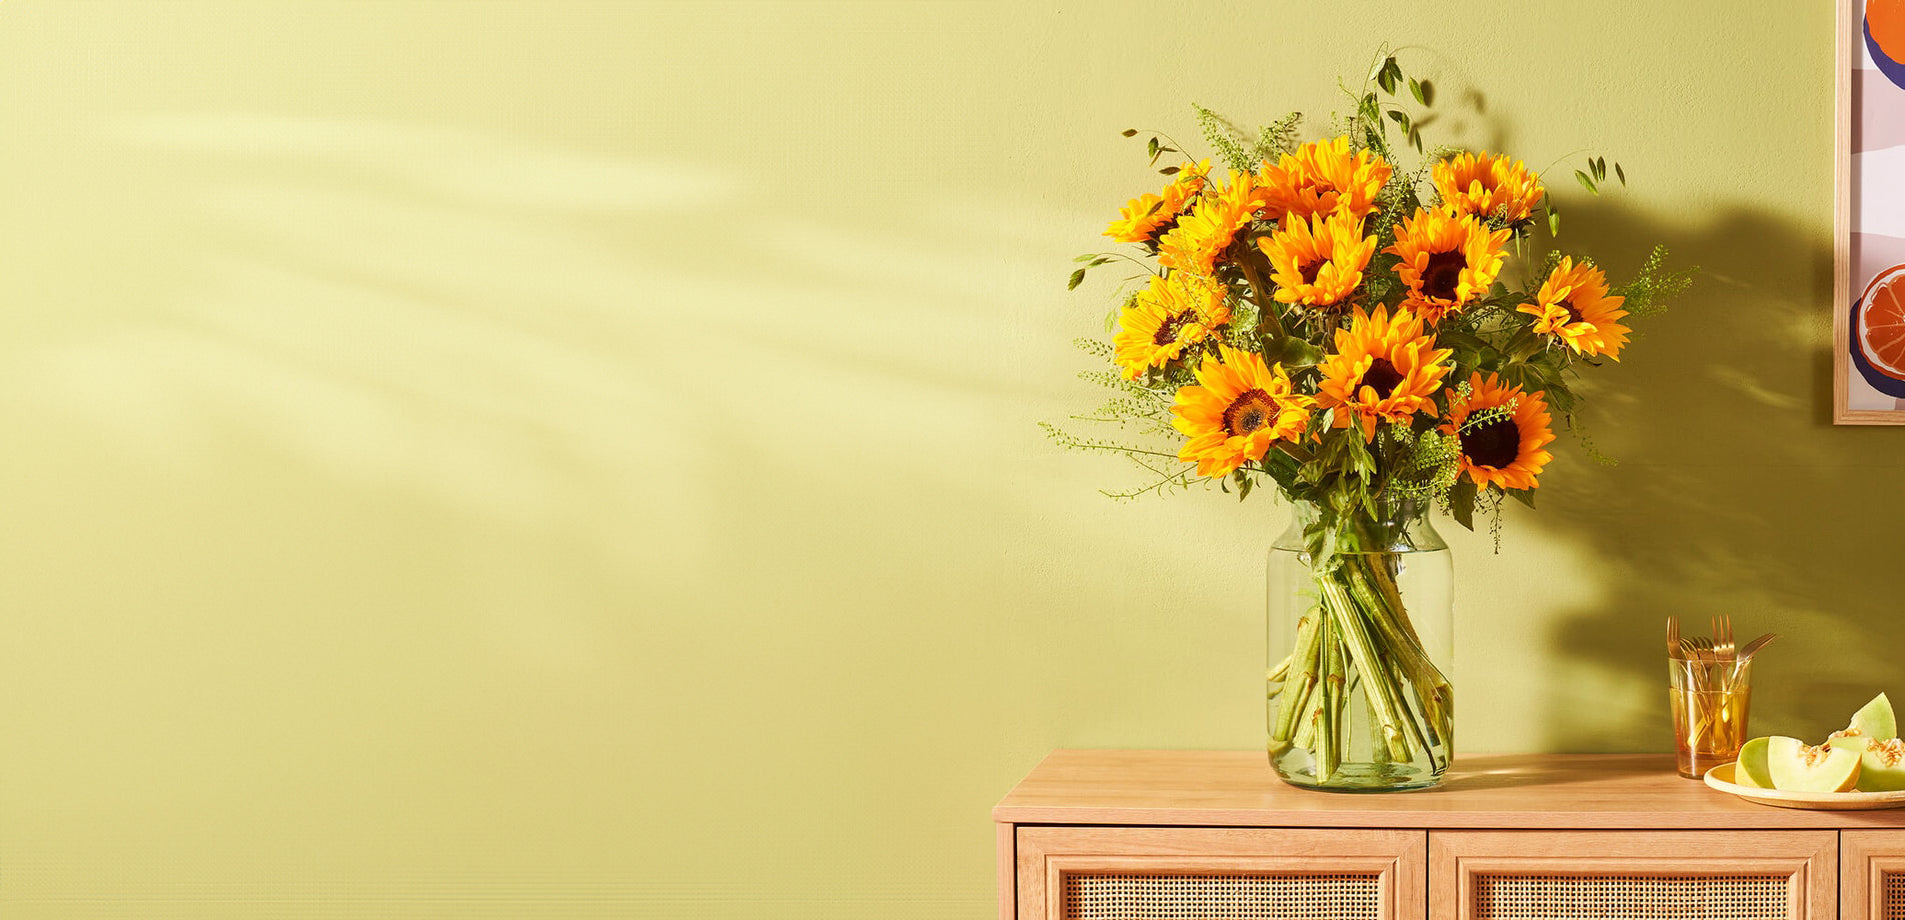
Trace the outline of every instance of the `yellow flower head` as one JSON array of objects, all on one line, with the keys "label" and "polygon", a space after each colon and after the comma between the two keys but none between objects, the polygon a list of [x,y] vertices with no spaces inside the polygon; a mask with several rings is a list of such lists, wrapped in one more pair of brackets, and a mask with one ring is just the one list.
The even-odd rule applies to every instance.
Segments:
[{"label": "yellow flower head", "polygon": [[1119,219],[1111,222],[1104,234],[1118,242],[1138,243],[1149,242],[1161,231],[1175,222],[1186,205],[1204,186],[1210,167],[1210,160],[1197,163],[1185,162],[1174,181],[1165,187],[1161,195],[1148,193],[1128,202],[1121,210]]},{"label": "yellow flower head", "polygon": [[1341,407],[1334,420],[1335,427],[1345,427],[1353,421],[1361,427],[1366,440],[1372,438],[1379,421],[1407,423],[1416,413],[1433,410],[1433,399],[1447,373],[1450,350],[1436,348],[1433,337],[1423,333],[1423,320],[1404,307],[1390,315],[1380,306],[1371,315],[1357,308],[1348,326],[1335,332],[1335,351],[1320,364],[1319,405]]},{"label": "yellow flower head", "polygon": [[1378,155],[1366,150],[1352,152],[1346,135],[1331,140],[1312,142],[1301,147],[1293,154],[1282,156],[1276,165],[1266,163],[1260,171],[1260,184],[1266,189],[1266,202],[1274,215],[1294,214],[1303,217],[1347,212],[1359,221],[1375,210],[1377,195],[1392,173],[1392,167]]},{"label": "yellow flower head", "polygon": [[1280,229],[1268,238],[1258,238],[1256,242],[1270,260],[1273,270],[1271,279],[1277,286],[1274,297],[1278,302],[1314,306],[1343,306],[1362,282],[1364,269],[1374,253],[1377,240],[1375,236],[1364,236],[1362,220],[1344,210],[1331,216],[1303,218],[1293,213],[1286,215]]},{"label": "yellow flower head", "polygon": [[1538,487],[1537,477],[1552,455],[1543,448],[1554,440],[1548,408],[1541,392],[1523,394],[1520,387],[1505,387],[1495,376],[1476,373],[1471,376],[1466,397],[1458,391],[1451,392],[1449,420],[1441,429],[1458,437],[1460,444],[1459,469],[1481,487],[1495,485],[1505,489],[1532,489]]},{"label": "yellow flower head", "polygon": [[1440,209],[1419,209],[1398,226],[1394,244],[1383,251],[1399,256],[1396,272],[1409,290],[1407,305],[1431,325],[1483,297],[1503,267],[1503,246],[1510,232],[1507,228],[1491,232],[1473,215],[1454,215]]},{"label": "yellow flower head", "polygon": [[1159,239],[1159,263],[1166,267],[1208,276],[1238,232],[1256,218],[1256,214],[1264,205],[1253,174],[1233,171],[1228,185],[1213,189],[1207,188],[1189,213],[1180,218],[1176,226]]},{"label": "yellow flower head", "polygon": [[1536,302],[1519,306],[1517,311],[1535,316],[1534,331],[1551,335],[1576,352],[1589,356],[1603,355],[1615,360],[1628,340],[1629,328],[1617,321],[1629,315],[1622,307],[1624,297],[1610,295],[1604,274],[1588,262],[1575,264],[1570,257],[1564,257],[1539,289]]},{"label": "yellow flower head", "polygon": [[1221,344],[1219,358],[1206,358],[1195,372],[1198,384],[1179,388],[1172,409],[1174,426],[1188,438],[1177,455],[1183,462],[1196,462],[1199,475],[1210,477],[1225,476],[1246,463],[1260,460],[1277,440],[1295,440],[1304,432],[1313,400],[1293,392],[1289,378],[1280,364],[1266,365],[1261,355]]},{"label": "yellow flower head", "polygon": [[1502,155],[1463,153],[1437,163],[1433,170],[1433,179],[1444,206],[1456,214],[1474,215],[1483,220],[1500,215],[1511,223],[1527,219],[1545,194],[1543,189],[1521,161]]},{"label": "yellow flower head", "polygon": [[1180,359],[1187,348],[1206,338],[1210,331],[1229,321],[1230,311],[1222,289],[1210,280],[1179,271],[1166,276],[1154,276],[1147,289],[1138,293],[1130,305],[1121,311],[1118,331],[1113,339],[1115,363],[1121,368],[1124,379],[1136,379],[1148,370]]}]

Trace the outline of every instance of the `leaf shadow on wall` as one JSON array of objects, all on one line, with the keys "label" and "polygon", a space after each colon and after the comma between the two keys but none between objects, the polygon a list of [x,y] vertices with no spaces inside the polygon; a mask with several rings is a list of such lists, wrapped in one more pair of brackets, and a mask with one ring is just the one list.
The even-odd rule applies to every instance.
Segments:
[{"label": "leaf shadow on wall", "polygon": [[1671,267],[1699,266],[1694,285],[1666,314],[1634,323],[1639,330],[1620,363],[1587,375],[1585,420],[1592,442],[1619,465],[1598,464],[1565,432],[1537,512],[1517,519],[1581,547],[1600,572],[1601,597],[1566,608],[1549,620],[1558,672],[1535,682],[1546,696],[1545,751],[1660,751],[1672,746],[1664,664],[1664,618],[1677,613],[1687,634],[1707,634],[1710,617],[1729,615],[1741,641],[1768,630],[1782,635],[1755,660],[1751,733],[1781,733],[1816,739],[1841,726],[1857,706],[1879,690],[1905,691],[1894,650],[1905,645],[1905,627],[1888,576],[1898,569],[1890,539],[1905,509],[1895,473],[1905,466],[1905,431],[1884,427],[1834,427],[1831,422],[1830,310],[1833,264],[1829,238],[1790,219],[1740,206],[1725,207],[1699,226],[1651,222],[1611,198],[1568,206],[1561,241],[1564,251],[1602,253],[1615,284],[1633,276],[1649,240],[1669,246]]}]

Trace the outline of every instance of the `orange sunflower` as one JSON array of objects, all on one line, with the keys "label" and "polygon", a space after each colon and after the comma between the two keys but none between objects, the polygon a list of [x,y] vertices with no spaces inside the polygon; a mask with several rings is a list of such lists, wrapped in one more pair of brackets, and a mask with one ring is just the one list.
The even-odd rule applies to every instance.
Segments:
[{"label": "orange sunflower", "polygon": [[1115,363],[1121,367],[1124,379],[1135,379],[1153,367],[1158,367],[1181,358],[1186,348],[1206,338],[1209,332],[1229,321],[1230,311],[1222,290],[1213,281],[1175,271],[1168,276],[1154,276],[1147,289],[1138,293],[1130,305],[1121,311],[1118,330],[1113,339]]},{"label": "orange sunflower", "polygon": [[1185,206],[1204,186],[1211,162],[1207,159],[1199,163],[1185,162],[1174,181],[1165,187],[1161,195],[1148,193],[1130,201],[1121,209],[1120,218],[1110,223],[1104,234],[1117,242],[1138,243],[1149,242],[1160,232],[1175,223]]},{"label": "orange sunflower", "polygon": [[1480,487],[1495,485],[1505,489],[1536,489],[1538,475],[1553,456],[1543,448],[1554,440],[1548,408],[1541,392],[1524,394],[1519,386],[1505,386],[1493,376],[1476,372],[1469,380],[1466,397],[1459,390],[1451,393],[1449,419],[1441,430],[1457,435],[1460,443],[1459,468]]},{"label": "orange sunflower", "polygon": [[1364,236],[1362,221],[1345,210],[1329,217],[1315,216],[1306,219],[1293,213],[1285,217],[1281,228],[1268,238],[1259,237],[1256,242],[1274,267],[1271,279],[1278,287],[1273,296],[1278,302],[1314,306],[1338,306],[1343,304],[1362,282],[1364,269],[1375,251],[1376,236]]},{"label": "orange sunflower", "polygon": [[1217,189],[1207,189],[1189,213],[1181,217],[1174,228],[1164,234],[1159,241],[1159,263],[1166,267],[1208,276],[1212,273],[1215,264],[1240,230],[1256,218],[1256,212],[1263,207],[1263,200],[1253,174],[1233,170],[1229,184]]},{"label": "orange sunflower", "polygon": [[1335,352],[1320,363],[1319,405],[1346,408],[1335,417],[1335,427],[1346,427],[1353,419],[1361,427],[1366,441],[1373,438],[1376,425],[1383,420],[1406,423],[1418,412],[1433,410],[1433,399],[1449,369],[1443,362],[1452,351],[1436,348],[1433,337],[1423,333],[1423,321],[1404,306],[1391,315],[1381,306],[1371,315],[1357,308],[1348,326],[1335,331]]},{"label": "orange sunflower", "polygon": [[1376,209],[1376,197],[1391,175],[1392,167],[1378,155],[1367,150],[1351,151],[1347,135],[1303,145],[1294,154],[1284,155],[1275,166],[1267,163],[1260,169],[1260,178],[1270,210],[1274,215],[1294,214],[1304,217],[1335,214],[1346,211],[1360,221]]},{"label": "orange sunflower", "polygon": [[1395,244],[1384,250],[1401,258],[1395,269],[1409,291],[1408,305],[1431,325],[1439,323],[1446,314],[1455,313],[1484,296],[1503,266],[1503,245],[1511,232],[1507,228],[1491,232],[1473,215],[1455,215],[1443,209],[1418,209],[1415,214],[1403,220],[1396,230]]},{"label": "orange sunflower", "polygon": [[1536,316],[1535,332],[1552,335],[1577,353],[1593,356],[1602,355],[1617,360],[1621,349],[1628,341],[1629,328],[1617,321],[1629,315],[1622,307],[1624,297],[1610,295],[1604,274],[1589,262],[1575,264],[1570,257],[1564,257],[1539,289],[1536,302],[1518,306],[1517,311]]},{"label": "orange sunflower", "polygon": [[1536,178],[1521,161],[1502,155],[1463,153],[1437,163],[1433,170],[1433,179],[1444,206],[1458,214],[1472,214],[1483,220],[1500,215],[1511,223],[1527,219],[1545,194]]},{"label": "orange sunflower", "polygon": [[1199,475],[1209,477],[1225,476],[1246,463],[1262,459],[1275,441],[1297,439],[1305,430],[1313,400],[1293,392],[1288,376],[1280,364],[1267,365],[1259,354],[1220,344],[1220,357],[1205,359],[1195,373],[1199,384],[1179,388],[1172,409],[1174,426],[1189,438],[1178,453],[1179,460],[1196,463]]}]

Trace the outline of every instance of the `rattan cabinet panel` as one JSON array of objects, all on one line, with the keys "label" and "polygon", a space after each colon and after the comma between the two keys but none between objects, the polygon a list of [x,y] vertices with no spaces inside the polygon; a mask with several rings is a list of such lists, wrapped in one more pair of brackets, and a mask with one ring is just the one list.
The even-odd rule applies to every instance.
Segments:
[{"label": "rattan cabinet panel", "polygon": [[1842,833],[1840,852],[1841,878],[1840,915],[1847,920],[1905,920],[1905,830],[1852,830]]},{"label": "rattan cabinet panel", "polygon": [[1030,920],[1424,920],[1425,831],[1207,828],[1101,828],[1023,827],[1017,831],[1017,918]]},{"label": "rattan cabinet panel", "polygon": [[1830,831],[1520,831],[1493,832],[1453,831],[1430,833],[1430,920],[1832,920],[1837,904],[1837,833]]}]

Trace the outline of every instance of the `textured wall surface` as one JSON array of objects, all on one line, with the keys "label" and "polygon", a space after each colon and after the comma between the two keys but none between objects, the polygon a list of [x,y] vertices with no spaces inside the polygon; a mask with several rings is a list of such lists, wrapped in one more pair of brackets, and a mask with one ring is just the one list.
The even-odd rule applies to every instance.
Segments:
[{"label": "textured wall surface", "polygon": [[[6,2],[0,6],[0,431],[0,912],[9,918],[540,917],[978,918],[993,911],[991,804],[1051,747],[1255,748],[1262,741],[1262,552],[1286,515],[1274,501],[1201,492],[1119,505],[1094,491],[1133,482],[1119,462],[1055,450],[1035,425],[1094,404],[1072,337],[1098,333],[1115,277],[1066,293],[1063,279],[1124,200],[1156,184],[1126,126],[1194,139],[1193,100],[1254,125],[1297,108],[1327,116],[1384,41],[1441,84],[1448,114],[1430,136],[1515,153],[1551,173],[1570,242],[1625,277],[1658,239],[1704,271],[1696,289],[1597,380],[1588,425],[1618,466],[1596,466],[1565,436],[1535,512],[1511,506],[1500,545],[1446,525],[1458,553],[1457,683],[1461,750],[1655,751],[1668,745],[1658,634],[1667,611],[1786,633],[1758,669],[1757,727],[1818,736],[1878,688],[1902,692],[1895,543],[1905,511],[1905,432],[1827,425],[1831,206],[1831,2],[1015,3]],[[1593,152],[1624,163],[1632,188],[1590,201],[1563,167]]]}]

